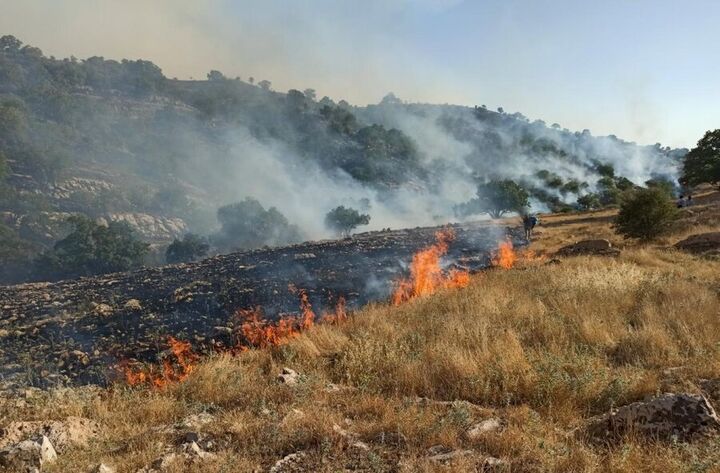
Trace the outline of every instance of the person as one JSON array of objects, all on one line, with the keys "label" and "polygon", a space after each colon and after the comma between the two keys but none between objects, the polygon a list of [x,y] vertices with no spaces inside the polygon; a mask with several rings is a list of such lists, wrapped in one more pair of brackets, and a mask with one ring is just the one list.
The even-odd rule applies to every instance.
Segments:
[{"label": "person", "polygon": [[527,214],[522,218],[525,235],[526,240],[530,240],[532,236],[533,228],[537,225],[538,221],[537,217],[533,215]]},{"label": "person", "polygon": [[688,194],[686,198],[685,207],[688,207],[693,205],[693,199],[691,194]]},{"label": "person", "polygon": [[680,195],[676,202],[676,204],[677,208],[681,208],[685,207],[686,203],[685,198],[684,200],[684,195]]}]

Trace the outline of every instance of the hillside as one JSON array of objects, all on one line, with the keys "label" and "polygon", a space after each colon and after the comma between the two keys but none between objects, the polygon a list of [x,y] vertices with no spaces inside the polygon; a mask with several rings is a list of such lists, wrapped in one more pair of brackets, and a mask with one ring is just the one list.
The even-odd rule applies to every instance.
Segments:
[{"label": "hillside", "polygon": [[577,198],[596,191],[605,203],[613,203],[617,191],[655,179],[676,180],[678,161],[687,150],[674,150],[660,145],[642,146],[613,137],[593,137],[589,130],[574,132],[517,114],[477,107],[404,103],[390,94],[378,104],[363,107],[316,96],[312,89],[275,92],[269,82],[225,77],[216,70],[208,74],[208,80],[184,81],[165,77],[158,66],[148,61],[110,60],[100,57],[55,59],[9,35],[0,41],[0,284],[33,279],[30,261],[68,233],[67,217],[76,212],[104,222],[126,221],[140,238],[154,246],[145,264],[159,264],[166,244],[188,232],[211,235],[218,229],[217,208],[252,196],[267,208],[275,207],[299,228],[295,240],[317,239],[331,235],[322,223],[325,212],[341,204],[369,212],[371,229],[436,225],[459,219],[454,209],[474,196],[477,182],[496,177],[517,179],[530,190],[534,210],[578,208]]},{"label": "hillside", "polygon": [[[359,310],[342,323],[317,325],[274,346],[197,360],[187,351],[180,360],[192,364],[186,379],[160,388],[129,388],[120,383],[111,390],[88,388],[42,392],[31,390],[5,394],[0,402],[0,418],[10,433],[47,427],[50,437],[73,426],[76,442],[63,438],[58,458],[42,471],[83,471],[102,462],[122,472],[151,471],[499,471],[612,471],[714,471],[720,461],[716,432],[720,424],[708,404],[720,405],[719,297],[720,267],[717,257],[689,254],[671,246],[692,233],[720,230],[717,194],[708,194],[685,216],[674,234],[653,245],[639,245],[617,239],[609,228],[612,211],[544,216],[532,247],[511,269],[496,268],[474,275],[466,288],[450,289],[396,306],[379,304]],[[571,241],[608,236],[621,251],[618,256],[554,257],[556,250]],[[676,402],[696,403],[668,418],[642,401],[669,402],[661,393],[683,394]],[[629,424],[611,424],[604,415],[621,406]]]}]

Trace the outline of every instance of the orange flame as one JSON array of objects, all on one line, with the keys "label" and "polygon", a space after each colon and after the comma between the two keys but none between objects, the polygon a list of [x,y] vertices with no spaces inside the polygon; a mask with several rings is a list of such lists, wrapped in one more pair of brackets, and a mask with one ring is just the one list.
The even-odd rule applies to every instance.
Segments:
[{"label": "orange flame", "polygon": [[466,287],[469,283],[469,273],[465,271],[454,270],[447,274],[442,273],[441,258],[447,253],[450,243],[455,237],[454,233],[450,228],[436,233],[436,243],[414,254],[410,267],[410,277],[396,281],[396,286],[391,298],[392,304],[396,306],[411,299],[432,294],[440,289],[458,287]]},{"label": "orange flame", "polygon": [[129,385],[134,386],[146,384],[156,388],[165,388],[169,383],[184,381],[193,370],[199,357],[192,351],[190,343],[177,340],[173,337],[168,337],[168,343],[173,359],[165,358],[162,362],[162,369],[159,369],[154,366],[138,369],[133,369],[124,364],[124,373],[126,381]]},{"label": "orange flame", "polygon": [[510,269],[514,266],[517,261],[518,257],[515,251],[514,251],[512,242],[509,240],[499,243],[497,251],[495,256],[492,261],[493,266],[500,267],[506,269]]},{"label": "orange flame", "polygon": [[334,325],[339,325],[347,320],[346,301],[344,297],[340,296],[337,302],[334,313],[330,313],[324,312],[321,319],[323,323]]}]

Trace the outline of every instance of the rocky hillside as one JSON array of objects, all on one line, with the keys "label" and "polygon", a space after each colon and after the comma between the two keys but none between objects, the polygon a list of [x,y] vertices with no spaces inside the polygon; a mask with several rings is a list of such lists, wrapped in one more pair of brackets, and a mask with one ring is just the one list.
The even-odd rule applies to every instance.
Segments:
[{"label": "rocky hillside", "polygon": [[478,181],[492,177],[513,178],[530,189],[535,210],[576,208],[578,198],[590,192],[606,192],[609,203],[615,191],[650,179],[675,179],[677,160],[686,152],[657,145],[641,146],[613,137],[593,137],[589,130],[575,132],[515,113],[463,106],[407,104],[390,95],[377,105],[357,107],[340,100],[316,97],[314,90],[275,92],[270,83],[228,78],[216,72],[197,82],[167,79],[158,66],[147,61],[109,60],[101,57],[54,59],[8,35],[0,39],[0,262],[6,270],[0,272],[6,283],[27,277],[28,262],[68,233],[62,221],[69,213],[81,213],[101,221],[124,220],[157,250],[147,263],[162,261],[162,247],[188,230],[206,236],[217,228],[216,212],[219,206],[254,196],[265,207],[276,207],[310,239],[330,236],[322,221],[326,212],[340,204],[362,209],[371,215],[370,229],[442,224],[455,218],[455,206],[473,197]]}]

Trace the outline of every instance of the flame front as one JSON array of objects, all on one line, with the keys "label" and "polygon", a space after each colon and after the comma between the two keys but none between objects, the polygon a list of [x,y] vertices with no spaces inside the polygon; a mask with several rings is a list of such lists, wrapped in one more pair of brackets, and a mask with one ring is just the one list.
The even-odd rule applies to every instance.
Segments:
[{"label": "flame front", "polygon": [[192,351],[190,343],[178,340],[173,337],[168,337],[168,342],[170,353],[173,358],[167,357],[162,361],[162,368],[152,366],[144,368],[136,369],[131,368],[125,363],[123,367],[126,381],[130,386],[135,386],[147,384],[156,388],[165,388],[169,383],[184,381],[193,370],[197,362],[199,357]]},{"label": "flame front", "polygon": [[396,306],[414,298],[430,295],[441,289],[457,287],[466,287],[469,283],[469,275],[468,271],[453,270],[446,274],[442,271],[441,258],[448,252],[449,244],[455,237],[454,233],[450,228],[436,233],[436,243],[414,254],[410,267],[410,274],[408,278],[397,281],[391,299],[392,304]]},{"label": "flame front", "polygon": [[497,251],[495,256],[492,261],[493,266],[500,267],[504,269],[510,269],[514,266],[517,261],[518,257],[515,251],[514,251],[512,242],[509,240],[499,243]]}]

